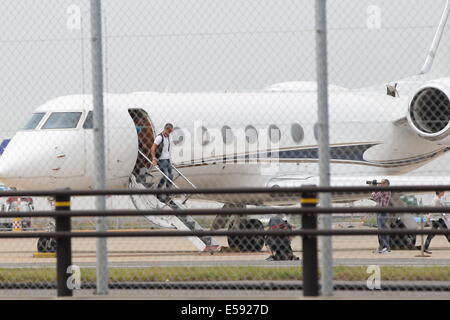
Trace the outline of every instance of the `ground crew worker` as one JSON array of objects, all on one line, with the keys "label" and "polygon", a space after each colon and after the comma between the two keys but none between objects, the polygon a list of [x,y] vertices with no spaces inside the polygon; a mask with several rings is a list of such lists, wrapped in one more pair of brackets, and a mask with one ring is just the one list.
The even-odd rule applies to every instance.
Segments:
[{"label": "ground crew worker", "polygon": [[[299,260],[299,258],[294,255],[291,245],[291,238],[288,236],[267,236],[265,241],[271,252],[271,255],[266,259],[267,261],[290,260]],[[283,219],[279,216],[272,216],[269,221],[269,230],[293,230],[293,225],[289,224],[287,220]]]}]

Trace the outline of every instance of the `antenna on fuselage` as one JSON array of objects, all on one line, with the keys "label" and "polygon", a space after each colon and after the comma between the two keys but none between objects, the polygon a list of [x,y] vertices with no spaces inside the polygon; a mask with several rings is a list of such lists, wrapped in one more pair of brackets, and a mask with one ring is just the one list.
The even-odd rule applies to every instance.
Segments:
[{"label": "antenna on fuselage", "polygon": [[447,0],[445,6],[442,16],[435,34],[429,51],[425,62],[419,74],[422,75],[427,73],[431,70],[437,51],[439,47],[447,21],[449,16],[450,10],[450,0]]}]

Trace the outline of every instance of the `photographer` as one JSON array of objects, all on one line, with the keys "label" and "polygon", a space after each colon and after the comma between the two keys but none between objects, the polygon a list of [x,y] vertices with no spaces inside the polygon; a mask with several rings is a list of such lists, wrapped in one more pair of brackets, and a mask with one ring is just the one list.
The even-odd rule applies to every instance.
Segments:
[{"label": "photographer", "polygon": [[[380,191],[378,192],[373,192],[370,199],[376,202],[376,207],[383,208],[389,206],[391,198],[391,192],[387,191],[387,192]],[[385,253],[390,252],[389,237],[388,235],[378,235],[379,246],[378,249],[374,250],[374,253],[384,254]],[[380,209],[380,211],[377,215],[377,224],[379,230],[384,230],[388,229],[387,227],[388,217],[387,213]],[[372,184],[383,186],[389,186],[390,184],[389,179],[384,179],[378,184],[375,180]]]}]

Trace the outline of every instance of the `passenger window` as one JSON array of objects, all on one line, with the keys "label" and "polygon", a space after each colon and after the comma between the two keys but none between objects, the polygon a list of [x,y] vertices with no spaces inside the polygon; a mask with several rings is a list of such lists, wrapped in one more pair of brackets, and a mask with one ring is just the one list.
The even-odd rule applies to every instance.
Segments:
[{"label": "passenger window", "polygon": [[172,137],[172,142],[176,145],[182,145],[184,141],[184,133],[182,129],[178,127],[175,127],[171,135]]},{"label": "passenger window", "polygon": [[22,129],[25,130],[31,130],[35,129],[42,119],[44,117],[45,113],[33,113],[30,119]]},{"label": "passenger window", "polygon": [[234,140],[234,135],[232,129],[228,126],[223,126],[221,130],[222,131],[222,135],[223,143],[226,144],[231,144]]},{"label": "passenger window", "polygon": [[313,127],[314,135],[315,138],[318,142],[319,136],[319,124],[316,122]]},{"label": "passenger window", "polygon": [[293,123],[291,127],[291,134],[292,138],[296,143],[300,143],[303,141],[304,137],[304,131],[301,125],[297,123]]},{"label": "passenger window", "polygon": [[53,112],[45,123],[43,127],[41,128],[46,129],[65,129],[76,128],[79,121],[82,113],[80,112]]},{"label": "passenger window", "polygon": [[93,129],[93,112],[91,111],[89,111],[85,121],[83,125],[83,128],[86,129]]},{"label": "passenger window", "polygon": [[245,132],[247,143],[252,144],[257,142],[258,140],[258,133],[255,127],[254,127],[250,125],[246,127]]},{"label": "passenger window", "polygon": [[276,143],[280,141],[281,137],[281,132],[279,128],[275,125],[270,125],[268,131],[269,137],[271,142]]},{"label": "passenger window", "polygon": [[198,137],[199,135],[199,142],[204,146],[212,142],[213,142],[213,140],[207,128],[206,127],[202,127],[198,129],[200,130]]}]

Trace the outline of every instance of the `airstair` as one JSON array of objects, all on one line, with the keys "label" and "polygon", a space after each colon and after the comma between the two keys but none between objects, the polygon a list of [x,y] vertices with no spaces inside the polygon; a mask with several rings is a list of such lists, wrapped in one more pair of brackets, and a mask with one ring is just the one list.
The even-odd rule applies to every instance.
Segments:
[{"label": "airstair", "polygon": [[[189,185],[196,189],[196,187],[184,174],[173,165],[172,167],[176,174],[172,180],[168,177],[156,166],[152,166],[144,173],[137,176],[133,173],[130,177],[129,186],[130,189],[156,189],[161,177],[165,177],[174,188],[180,189],[175,181],[180,178],[184,179]],[[183,199],[174,199],[165,195],[158,197],[149,193],[148,195],[131,195],[130,197],[133,204],[137,210],[168,210],[186,209],[185,204],[191,195],[183,195]],[[168,215],[166,216],[145,216],[148,220],[157,225],[165,228],[169,228],[186,231],[203,230],[199,223],[193,217],[186,215]],[[219,249],[219,245],[216,240],[209,236],[203,237],[188,237],[190,241],[194,244],[199,251],[214,251]],[[150,159],[143,153],[138,151],[144,160],[151,163]],[[160,174],[150,174],[156,170]]]}]

